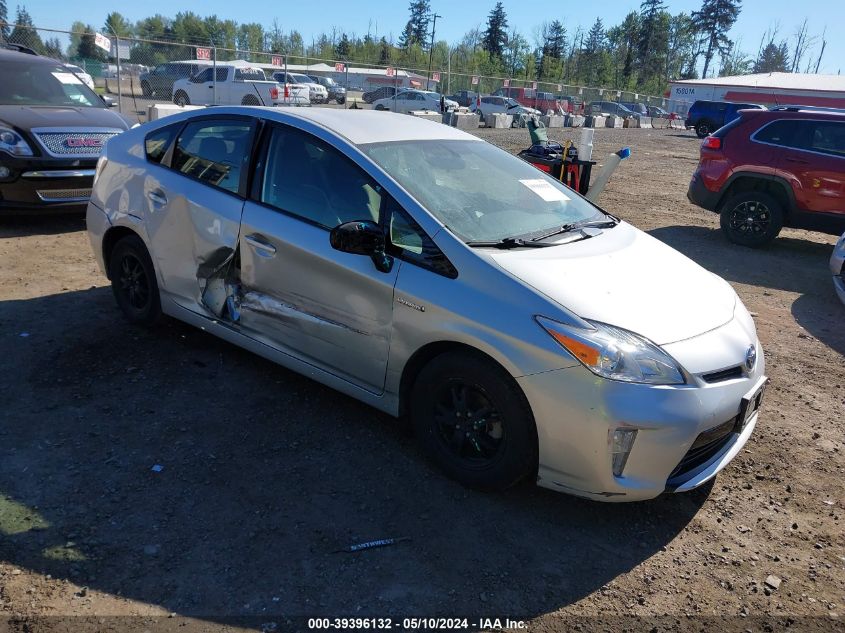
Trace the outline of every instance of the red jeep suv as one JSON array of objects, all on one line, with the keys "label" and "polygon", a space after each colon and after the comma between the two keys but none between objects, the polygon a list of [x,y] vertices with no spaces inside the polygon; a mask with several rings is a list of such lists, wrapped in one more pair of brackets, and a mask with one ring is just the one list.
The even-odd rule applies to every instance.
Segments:
[{"label": "red jeep suv", "polygon": [[741,110],[737,118],[704,139],[701,146],[699,164],[692,177],[687,194],[690,202],[720,214],[721,227],[731,242],[751,247],[759,247],[773,240],[784,226],[814,230],[837,235],[845,231],[845,111],[784,106],[769,110]]}]

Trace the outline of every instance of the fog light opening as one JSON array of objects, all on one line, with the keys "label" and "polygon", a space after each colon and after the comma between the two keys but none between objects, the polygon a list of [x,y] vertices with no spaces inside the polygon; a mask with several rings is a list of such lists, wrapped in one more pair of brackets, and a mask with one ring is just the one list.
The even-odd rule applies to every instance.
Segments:
[{"label": "fog light opening", "polygon": [[638,432],[638,429],[624,428],[620,428],[613,431],[610,440],[610,445],[612,460],[612,469],[614,477],[621,477]]},{"label": "fog light opening", "polygon": [[10,175],[10,171],[8,167],[4,166],[0,166],[0,179],[7,179]]}]

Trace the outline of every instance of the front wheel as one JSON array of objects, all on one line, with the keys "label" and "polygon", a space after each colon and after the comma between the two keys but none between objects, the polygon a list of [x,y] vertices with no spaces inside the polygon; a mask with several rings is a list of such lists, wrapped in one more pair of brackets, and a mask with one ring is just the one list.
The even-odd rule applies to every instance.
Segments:
[{"label": "front wheel", "polygon": [[114,296],[119,307],[129,321],[134,324],[148,326],[155,324],[160,318],[162,313],[158,286],[152,261],[144,243],[136,234],[122,238],[113,248],[109,261],[108,270]]},{"label": "front wheel", "polygon": [[190,100],[187,94],[183,90],[178,90],[174,96],[174,103],[180,106],[190,105]]},{"label": "front wheel", "polygon": [[380,111],[384,111],[388,108],[385,108],[382,104],[378,104],[375,106],[375,110]]},{"label": "front wheel", "polygon": [[706,121],[700,121],[695,127],[696,134],[699,138],[703,138],[709,135],[713,131],[713,127],[710,122],[705,120]]},{"label": "front wheel", "polygon": [[537,436],[533,417],[523,394],[510,375],[491,361],[471,353],[451,352],[435,358],[419,374],[412,389],[410,401],[411,419],[417,439],[425,453],[448,475],[466,486],[486,490],[499,490],[509,487],[533,472],[537,463]]},{"label": "front wheel", "polygon": [[344,97],[340,97],[336,99],[337,104],[342,105],[345,103],[346,99]]},{"label": "front wheel", "polygon": [[722,207],[720,215],[720,224],[723,231],[731,242],[748,247],[755,248],[765,245],[775,239],[783,226],[784,212],[781,203],[774,197],[764,192],[757,192],[753,191],[737,194],[728,199]]}]

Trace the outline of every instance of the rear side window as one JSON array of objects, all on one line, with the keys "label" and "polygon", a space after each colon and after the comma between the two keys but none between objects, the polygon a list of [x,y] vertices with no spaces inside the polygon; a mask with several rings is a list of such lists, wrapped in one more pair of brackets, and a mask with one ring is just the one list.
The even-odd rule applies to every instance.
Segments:
[{"label": "rear side window", "polygon": [[787,147],[794,147],[793,140],[797,126],[795,121],[785,119],[781,119],[770,123],[759,130],[753,136],[753,140],[764,143]]},{"label": "rear side window", "polygon": [[840,157],[845,157],[845,124],[837,122],[827,121],[817,121],[809,124],[811,128],[809,136],[809,145],[808,149],[822,153]]},{"label": "rear side window", "polygon": [[145,139],[145,152],[148,161],[156,164],[160,164],[165,155],[179,126],[169,126],[158,130],[147,135]]},{"label": "rear side window", "polygon": [[243,168],[248,161],[252,127],[248,122],[236,120],[204,120],[187,124],[176,141],[171,166],[175,170],[203,183],[235,193],[239,191]]}]

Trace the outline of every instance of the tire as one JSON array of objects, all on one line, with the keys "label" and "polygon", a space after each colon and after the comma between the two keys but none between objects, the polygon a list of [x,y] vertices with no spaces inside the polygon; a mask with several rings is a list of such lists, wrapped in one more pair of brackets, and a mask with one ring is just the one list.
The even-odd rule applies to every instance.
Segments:
[{"label": "tire", "polygon": [[447,475],[468,487],[484,490],[501,490],[511,486],[535,471],[537,464],[537,434],[532,414],[522,392],[512,378],[501,368],[481,356],[463,352],[448,352],[430,361],[420,372],[411,390],[410,405],[412,426],[421,448]]},{"label": "tire", "polygon": [[151,87],[149,83],[145,81],[141,82],[142,97],[151,97],[153,94]]},{"label": "tire", "polygon": [[709,135],[714,130],[713,126],[711,122],[707,120],[702,120],[697,123],[695,127],[695,132],[699,138],[703,138]]},{"label": "tire", "polygon": [[768,193],[752,191],[737,194],[731,197],[724,203],[720,212],[720,225],[727,238],[733,243],[753,248],[764,246],[776,238],[782,228],[784,220],[784,211],[781,202]]},{"label": "tire", "polygon": [[131,235],[121,239],[113,248],[108,265],[108,270],[114,296],[117,303],[127,320],[136,325],[153,326],[162,316],[160,296],[153,264],[145,245],[137,235]]},{"label": "tire", "polygon": [[242,98],[241,105],[248,106],[259,106],[260,104],[258,99],[255,95],[251,95],[247,94]]},{"label": "tire", "polygon": [[346,99],[344,98],[337,98],[336,101],[338,105],[342,105],[345,103]]},{"label": "tire", "polygon": [[388,110],[382,104],[378,104],[375,106],[375,110],[379,111],[383,111]]},{"label": "tire", "polygon": [[175,94],[173,98],[174,103],[181,106],[190,105],[190,100],[187,94],[183,90],[178,90]]}]

